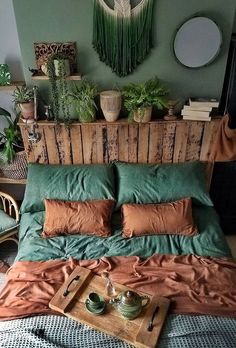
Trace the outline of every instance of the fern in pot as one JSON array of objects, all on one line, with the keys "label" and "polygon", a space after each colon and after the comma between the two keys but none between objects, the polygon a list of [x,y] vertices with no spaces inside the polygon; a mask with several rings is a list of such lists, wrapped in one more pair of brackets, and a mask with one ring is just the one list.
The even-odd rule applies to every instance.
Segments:
[{"label": "fern in pot", "polygon": [[168,92],[164,86],[162,86],[158,78],[154,77],[155,78],[145,81],[147,82],[136,84],[132,83],[128,85],[123,87],[122,92],[123,97],[124,95],[124,105],[129,113],[129,121],[143,122],[147,122],[151,121],[152,107],[155,106],[159,109],[162,109],[168,107],[166,96],[167,96]]},{"label": "fern in pot", "polygon": [[69,104],[71,102],[74,106],[77,113],[78,118],[81,123],[92,122],[96,121],[96,111],[97,107],[95,102],[94,99],[98,92],[97,89],[96,85],[86,80],[83,80],[80,85],[80,86],[75,85],[73,91],[64,96]]}]

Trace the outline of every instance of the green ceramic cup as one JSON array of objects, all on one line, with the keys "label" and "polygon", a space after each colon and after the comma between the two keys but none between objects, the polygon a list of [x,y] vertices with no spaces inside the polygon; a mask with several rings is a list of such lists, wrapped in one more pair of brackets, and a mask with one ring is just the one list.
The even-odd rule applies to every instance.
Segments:
[{"label": "green ceramic cup", "polygon": [[91,310],[96,310],[100,308],[103,304],[103,301],[101,301],[101,297],[98,294],[94,292],[90,293],[86,301],[86,302],[89,306]]}]

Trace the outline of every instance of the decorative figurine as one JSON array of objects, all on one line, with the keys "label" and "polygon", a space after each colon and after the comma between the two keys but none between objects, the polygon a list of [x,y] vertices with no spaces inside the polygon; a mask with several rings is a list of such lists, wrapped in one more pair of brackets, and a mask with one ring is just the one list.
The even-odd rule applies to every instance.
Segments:
[{"label": "decorative figurine", "polygon": [[177,118],[176,114],[175,116],[174,113],[174,109],[177,104],[178,104],[178,100],[169,100],[168,103],[168,114],[164,116],[164,120],[171,121],[176,120]]}]

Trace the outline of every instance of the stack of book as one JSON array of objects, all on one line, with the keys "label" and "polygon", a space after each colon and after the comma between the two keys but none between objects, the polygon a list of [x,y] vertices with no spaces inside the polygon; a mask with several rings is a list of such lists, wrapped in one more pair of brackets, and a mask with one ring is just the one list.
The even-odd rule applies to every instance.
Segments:
[{"label": "stack of book", "polygon": [[189,98],[189,100],[188,104],[184,105],[183,110],[182,108],[181,114],[185,120],[211,121],[210,120],[212,115],[217,114],[217,110],[219,105],[219,103],[216,99],[196,98]]}]

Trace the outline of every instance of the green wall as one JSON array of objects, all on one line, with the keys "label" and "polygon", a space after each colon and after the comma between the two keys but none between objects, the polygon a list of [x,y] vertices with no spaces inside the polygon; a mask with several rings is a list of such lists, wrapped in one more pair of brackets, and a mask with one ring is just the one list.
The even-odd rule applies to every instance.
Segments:
[{"label": "green wall", "polygon": [[[222,7],[222,0],[156,0],[153,22],[155,34],[155,46],[148,57],[137,69],[133,74],[121,79],[111,72],[111,69],[99,61],[97,54],[92,48],[93,0],[13,0],[17,26],[22,54],[26,82],[32,84],[28,67],[35,67],[33,42],[77,41],[79,71],[85,76],[99,84],[101,88],[110,88],[133,82],[143,81],[157,75],[166,85],[170,89],[172,97],[184,99],[190,96],[199,96],[220,97],[224,76],[229,43],[234,21],[234,17],[236,5],[235,0],[225,0]],[[175,60],[172,51],[172,42],[175,31],[185,19],[197,13],[208,16],[218,23],[223,33],[223,45],[219,56],[211,65],[198,69],[189,69],[182,66]],[[39,87],[46,91],[48,87],[48,82],[41,82]]]}]

